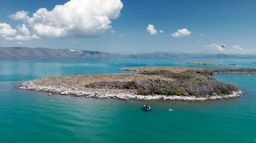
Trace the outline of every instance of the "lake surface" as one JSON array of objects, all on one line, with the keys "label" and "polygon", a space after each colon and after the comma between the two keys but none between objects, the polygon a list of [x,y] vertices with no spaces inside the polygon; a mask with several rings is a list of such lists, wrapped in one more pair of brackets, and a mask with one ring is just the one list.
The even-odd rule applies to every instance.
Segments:
[{"label": "lake surface", "polygon": [[[141,110],[143,103],[142,101],[130,101],[108,100],[81,98],[77,98],[65,96],[48,96],[42,93],[35,93],[28,91],[22,91],[15,88],[16,84],[25,80],[28,80],[51,76],[69,75],[90,74],[117,73],[123,72],[118,68],[133,66],[181,66],[206,67],[197,65],[181,64],[182,62],[193,61],[212,61],[224,63],[234,63],[239,64],[234,67],[256,67],[255,60],[245,59],[172,59],[164,60],[142,59],[115,59],[110,60],[70,60],[48,61],[43,60],[31,61],[0,61],[0,143],[97,143],[131,143],[135,142],[160,143],[186,143],[190,142],[201,143],[256,143],[256,74],[244,74],[222,75],[215,76],[220,80],[237,85],[245,92],[245,96],[238,98],[225,100],[202,102],[177,102],[169,101],[163,102],[155,101],[149,102],[154,111],[146,113]],[[172,108],[175,111],[170,112],[168,108]],[[216,68],[213,65],[208,68]]]}]

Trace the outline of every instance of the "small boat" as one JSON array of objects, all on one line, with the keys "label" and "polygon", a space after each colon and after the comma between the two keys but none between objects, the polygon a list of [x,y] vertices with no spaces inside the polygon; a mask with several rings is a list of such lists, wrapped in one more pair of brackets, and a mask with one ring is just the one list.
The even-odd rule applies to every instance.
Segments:
[{"label": "small boat", "polygon": [[174,110],[171,108],[168,109],[169,112],[173,112]]},{"label": "small boat", "polygon": [[151,107],[146,104],[143,106],[143,110],[146,111],[151,111],[152,110]]}]

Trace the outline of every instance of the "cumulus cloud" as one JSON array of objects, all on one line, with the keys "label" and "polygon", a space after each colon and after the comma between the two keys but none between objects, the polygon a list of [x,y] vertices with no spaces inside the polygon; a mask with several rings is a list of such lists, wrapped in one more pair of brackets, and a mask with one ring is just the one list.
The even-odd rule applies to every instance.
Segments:
[{"label": "cumulus cloud", "polygon": [[15,36],[17,32],[15,28],[14,30],[9,24],[5,23],[0,23],[0,37],[3,38],[7,39],[9,37]]},{"label": "cumulus cloud", "polygon": [[118,18],[121,10],[123,6],[122,2],[119,0],[71,0],[63,5],[57,5],[53,10],[49,11],[44,8],[39,9],[34,13],[32,17],[29,18],[28,23],[39,36],[52,37],[76,36],[96,36],[103,33],[111,28],[111,20]]},{"label": "cumulus cloud", "polygon": [[[28,12],[24,11],[19,11],[9,16],[15,20],[19,20],[23,23],[14,28],[7,24],[0,27],[0,31],[6,33],[13,34],[20,34],[15,36],[12,35],[11,38],[16,39],[29,39],[39,37],[45,37],[56,38],[70,36],[88,37],[97,36],[104,33],[112,28],[112,20],[117,19],[120,15],[121,10],[123,7],[123,3],[119,0],[71,0],[62,5],[57,5],[51,10],[44,8],[40,8],[34,13],[30,16]],[[9,37],[8,35],[3,37]],[[14,37],[20,37],[18,38],[12,38]]]},{"label": "cumulus cloud", "polygon": [[30,33],[30,31],[25,24],[19,25],[15,28],[11,27],[9,24],[5,23],[0,23],[0,38],[2,38],[8,40],[12,40],[25,41],[33,39],[38,39],[39,37],[37,35],[33,34]]},{"label": "cumulus cloud", "polygon": [[150,24],[149,24],[147,28],[146,27],[147,32],[151,35],[156,35],[158,32],[154,25]]},{"label": "cumulus cloud", "polygon": [[10,15],[9,17],[14,20],[24,20],[28,18],[28,12],[23,10],[21,11],[19,11],[15,13]]},{"label": "cumulus cloud", "polygon": [[184,37],[188,36],[192,34],[193,33],[186,28],[181,28],[183,29],[179,29],[174,33],[172,33],[172,37],[177,38]]},{"label": "cumulus cloud", "polygon": [[18,33],[14,38],[14,40],[25,41],[33,39],[39,39],[39,38],[36,34],[32,34],[29,29],[25,24],[21,24],[23,25],[18,25],[17,28]]}]

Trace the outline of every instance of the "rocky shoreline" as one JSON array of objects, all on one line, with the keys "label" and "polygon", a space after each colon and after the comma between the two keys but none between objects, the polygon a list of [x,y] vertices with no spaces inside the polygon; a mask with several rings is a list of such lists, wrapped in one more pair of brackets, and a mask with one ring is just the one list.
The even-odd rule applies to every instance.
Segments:
[{"label": "rocky shoreline", "polygon": [[17,88],[25,90],[29,90],[37,92],[44,92],[49,94],[47,95],[66,95],[78,97],[86,97],[104,99],[138,100],[171,100],[194,101],[216,100],[219,99],[234,98],[243,95],[242,91],[234,85],[221,82],[215,79],[212,75],[216,74],[251,73],[256,73],[256,69],[249,68],[227,69],[211,69],[199,68],[177,67],[131,67],[129,68],[124,68],[121,70],[132,71],[134,72],[130,74],[110,74],[88,75],[71,76],[55,77],[51,77],[24,82],[18,85]]},{"label": "rocky shoreline", "polygon": [[241,90],[235,91],[228,95],[221,95],[223,96],[218,95],[201,97],[191,96],[183,96],[173,95],[169,96],[163,95],[136,95],[135,93],[129,92],[120,91],[112,90],[104,89],[106,90],[92,89],[87,88],[87,89],[72,88],[60,86],[47,86],[37,85],[38,80],[34,80],[32,81],[28,81],[17,85],[17,88],[25,90],[29,90],[37,92],[43,92],[48,93],[49,96],[56,95],[74,96],[77,97],[97,98],[98,99],[110,99],[131,100],[155,100],[186,101],[201,101],[214,100],[223,99],[234,98],[239,97],[243,95]]}]

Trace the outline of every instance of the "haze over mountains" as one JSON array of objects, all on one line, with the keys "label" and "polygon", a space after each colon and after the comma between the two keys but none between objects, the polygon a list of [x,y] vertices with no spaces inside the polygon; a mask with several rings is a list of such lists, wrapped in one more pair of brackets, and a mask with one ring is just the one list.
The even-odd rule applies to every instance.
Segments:
[{"label": "haze over mountains", "polygon": [[256,58],[256,56],[252,55],[236,55],[214,54],[186,54],[168,53],[158,52],[154,53],[134,54],[127,55],[115,54],[106,52],[94,51],[77,50],[69,49],[59,49],[39,48],[17,47],[0,47],[0,59],[91,59],[118,58],[152,58],[159,59],[180,58]]}]

